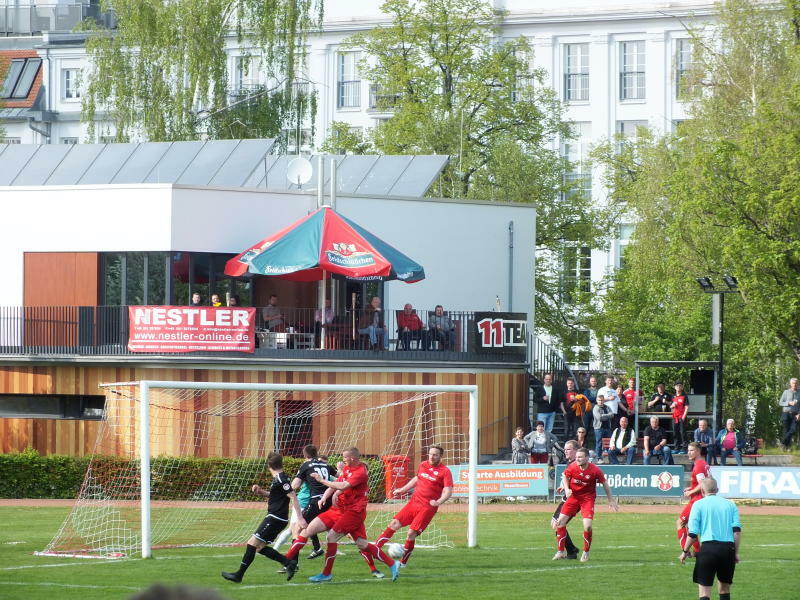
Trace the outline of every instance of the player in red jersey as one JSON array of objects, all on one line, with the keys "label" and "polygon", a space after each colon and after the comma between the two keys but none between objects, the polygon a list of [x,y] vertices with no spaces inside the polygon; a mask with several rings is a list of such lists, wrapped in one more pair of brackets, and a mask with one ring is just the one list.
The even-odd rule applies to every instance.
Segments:
[{"label": "player in red jersey", "polygon": [[[705,479],[711,477],[709,465],[702,457],[700,443],[693,442],[688,445],[688,457],[693,463],[690,486],[684,489],[684,496],[689,497],[689,501],[682,511],[676,522],[678,539],[681,546],[681,550],[686,547],[686,542],[688,535],[688,531],[687,527],[692,507],[695,502],[703,497],[701,489],[701,482]],[[700,544],[696,537],[693,547],[695,554],[700,548]]]},{"label": "player in red jersey", "polygon": [[611,490],[602,471],[595,465],[588,462],[588,450],[580,447],[576,452],[575,461],[567,467],[562,475],[562,487],[567,498],[563,506],[557,522],[557,537],[558,549],[552,560],[559,560],[568,557],[565,547],[566,527],[567,522],[580,511],[583,520],[584,530],[584,549],[580,561],[587,563],[592,539],[592,525],[596,496],[596,484],[602,484],[607,497],[609,506],[612,510],[617,511],[618,507],[612,495]]},{"label": "player in red jersey", "polygon": [[405,551],[400,561],[402,567],[406,565],[415,545],[415,540],[427,527],[437,512],[439,507],[451,497],[453,489],[452,475],[448,467],[441,462],[444,451],[441,446],[430,446],[428,453],[428,460],[421,463],[415,476],[408,483],[394,491],[395,497],[401,497],[413,488],[415,491],[404,507],[397,513],[376,542],[377,547],[383,547],[401,527],[410,526],[404,546]]},{"label": "player in red jersey", "polygon": [[297,569],[297,557],[310,536],[328,530],[324,569],[321,573],[308,579],[313,582],[327,582],[332,580],[332,569],[338,549],[338,540],[345,535],[349,534],[361,552],[366,552],[385,563],[391,570],[393,581],[397,579],[399,572],[399,564],[387,555],[378,547],[368,541],[365,527],[366,511],[368,500],[368,475],[366,465],[360,461],[360,451],[354,446],[343,451],[343,468],[339,481],[328,481],[316,472],[310,476],[328,488],[320,501],[320,505],[334,494],[334,505],[313,519],[294,541],[286,556],[287,581],[292,578]]}]

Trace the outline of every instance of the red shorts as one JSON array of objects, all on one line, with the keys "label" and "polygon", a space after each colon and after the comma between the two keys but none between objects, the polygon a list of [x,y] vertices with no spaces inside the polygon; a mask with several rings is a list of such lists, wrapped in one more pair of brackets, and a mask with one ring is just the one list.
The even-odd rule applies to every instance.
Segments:
[{"label": "red shorts", "polygon": [[367,539],[367,536],[365,527],[366,511],[342,511],[334,507],[317,516],[326,526],[327,530],[332,530],[338,533],[349,534],[354,541],[360,538]]},{"label": "red shorts", "polygon": [[582,518],[587,519],[593,519],[595,504],[595,497],[590,497],[579,499],[573,494],[565,501],[561,509],[561,514],[573,517],[580,511]]},{"label": "red shorts", "polygon": [[434,507],[429,504],[425,504],[421,501],[411,500],[393,517],[401,523],[401,526],[410,526],[410,529],[421,533],[426,529],[430,522],[438,511],[438,507]]},{"label": "red shorts", "polygon": [[679,517],[680,520],[686,525],[688,522],[693,504],[703,496],[690,498],[689,502],[683,509]]}]

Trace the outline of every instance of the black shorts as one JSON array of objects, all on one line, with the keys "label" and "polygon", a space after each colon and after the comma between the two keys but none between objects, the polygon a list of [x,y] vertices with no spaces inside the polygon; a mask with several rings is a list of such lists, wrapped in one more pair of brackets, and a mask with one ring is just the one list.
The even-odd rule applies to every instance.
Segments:
[{"label": "black shorts", "polygon": [[324,512],[330,508],[332,504],[330,497],[320,510],[318,503],[319,498],[311,498],[308,505],[303,510],[302,515],[306,522],[309,523],[320,514]]},{"label": "black shorts", "polygon": [[288,525],[288,521],[280,519],[272,515],[268,515],[263,520],[253,535],[266,544],[272,543],[280,533]]},{"label": "black shorts", "polygon": [[719,582],[732,584],[735,568],[735,548],[734,543],[709,541],[701,544],[700,550],[696,557],[693,578],[694,583],[705,586],[713,586],[715,575]]}]

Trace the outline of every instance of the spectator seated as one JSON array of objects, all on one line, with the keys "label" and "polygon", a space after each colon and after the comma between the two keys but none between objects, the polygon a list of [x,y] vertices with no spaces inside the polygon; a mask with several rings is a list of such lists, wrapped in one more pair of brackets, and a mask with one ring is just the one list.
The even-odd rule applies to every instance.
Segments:
[{"label": "spectator seated", "polygon": [[429,345],[432,350],[435,343],[440,351],[455,350],[456,328],[451,318],[443,310],[442,305],[437,305],[434,311],[428,313],[428,327]]},{"label": "spectator seated", "polygon": [[418,349],[427,349],[427,336],[422,322],[411,304],[407,303],[402,311],[396,311],[398,342],[397,350],[410,350],[410,343],[416,341]]}]

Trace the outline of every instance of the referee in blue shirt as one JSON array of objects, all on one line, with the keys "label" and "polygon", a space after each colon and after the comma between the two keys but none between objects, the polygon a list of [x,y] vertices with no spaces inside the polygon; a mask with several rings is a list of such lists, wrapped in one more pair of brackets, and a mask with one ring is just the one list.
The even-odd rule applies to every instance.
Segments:
[{"label": "referee in blue shirt", "polygon": [[688,524],[689,536],[679,558],[683,564],[690,555],[690,548],[698,536],[702,543],[696,558],[693,580],[698,586],[700,600],[709,600],[715,576],[718,580],[719,600],[730,600],[730,590],[736,565],[739,561],[739,550],[741,534],[741,527],[738,510],[734,503],[717,495],[718,487],[714,478],[706,478],[700,483],[704,497],[695,503],[692,508]]}]

